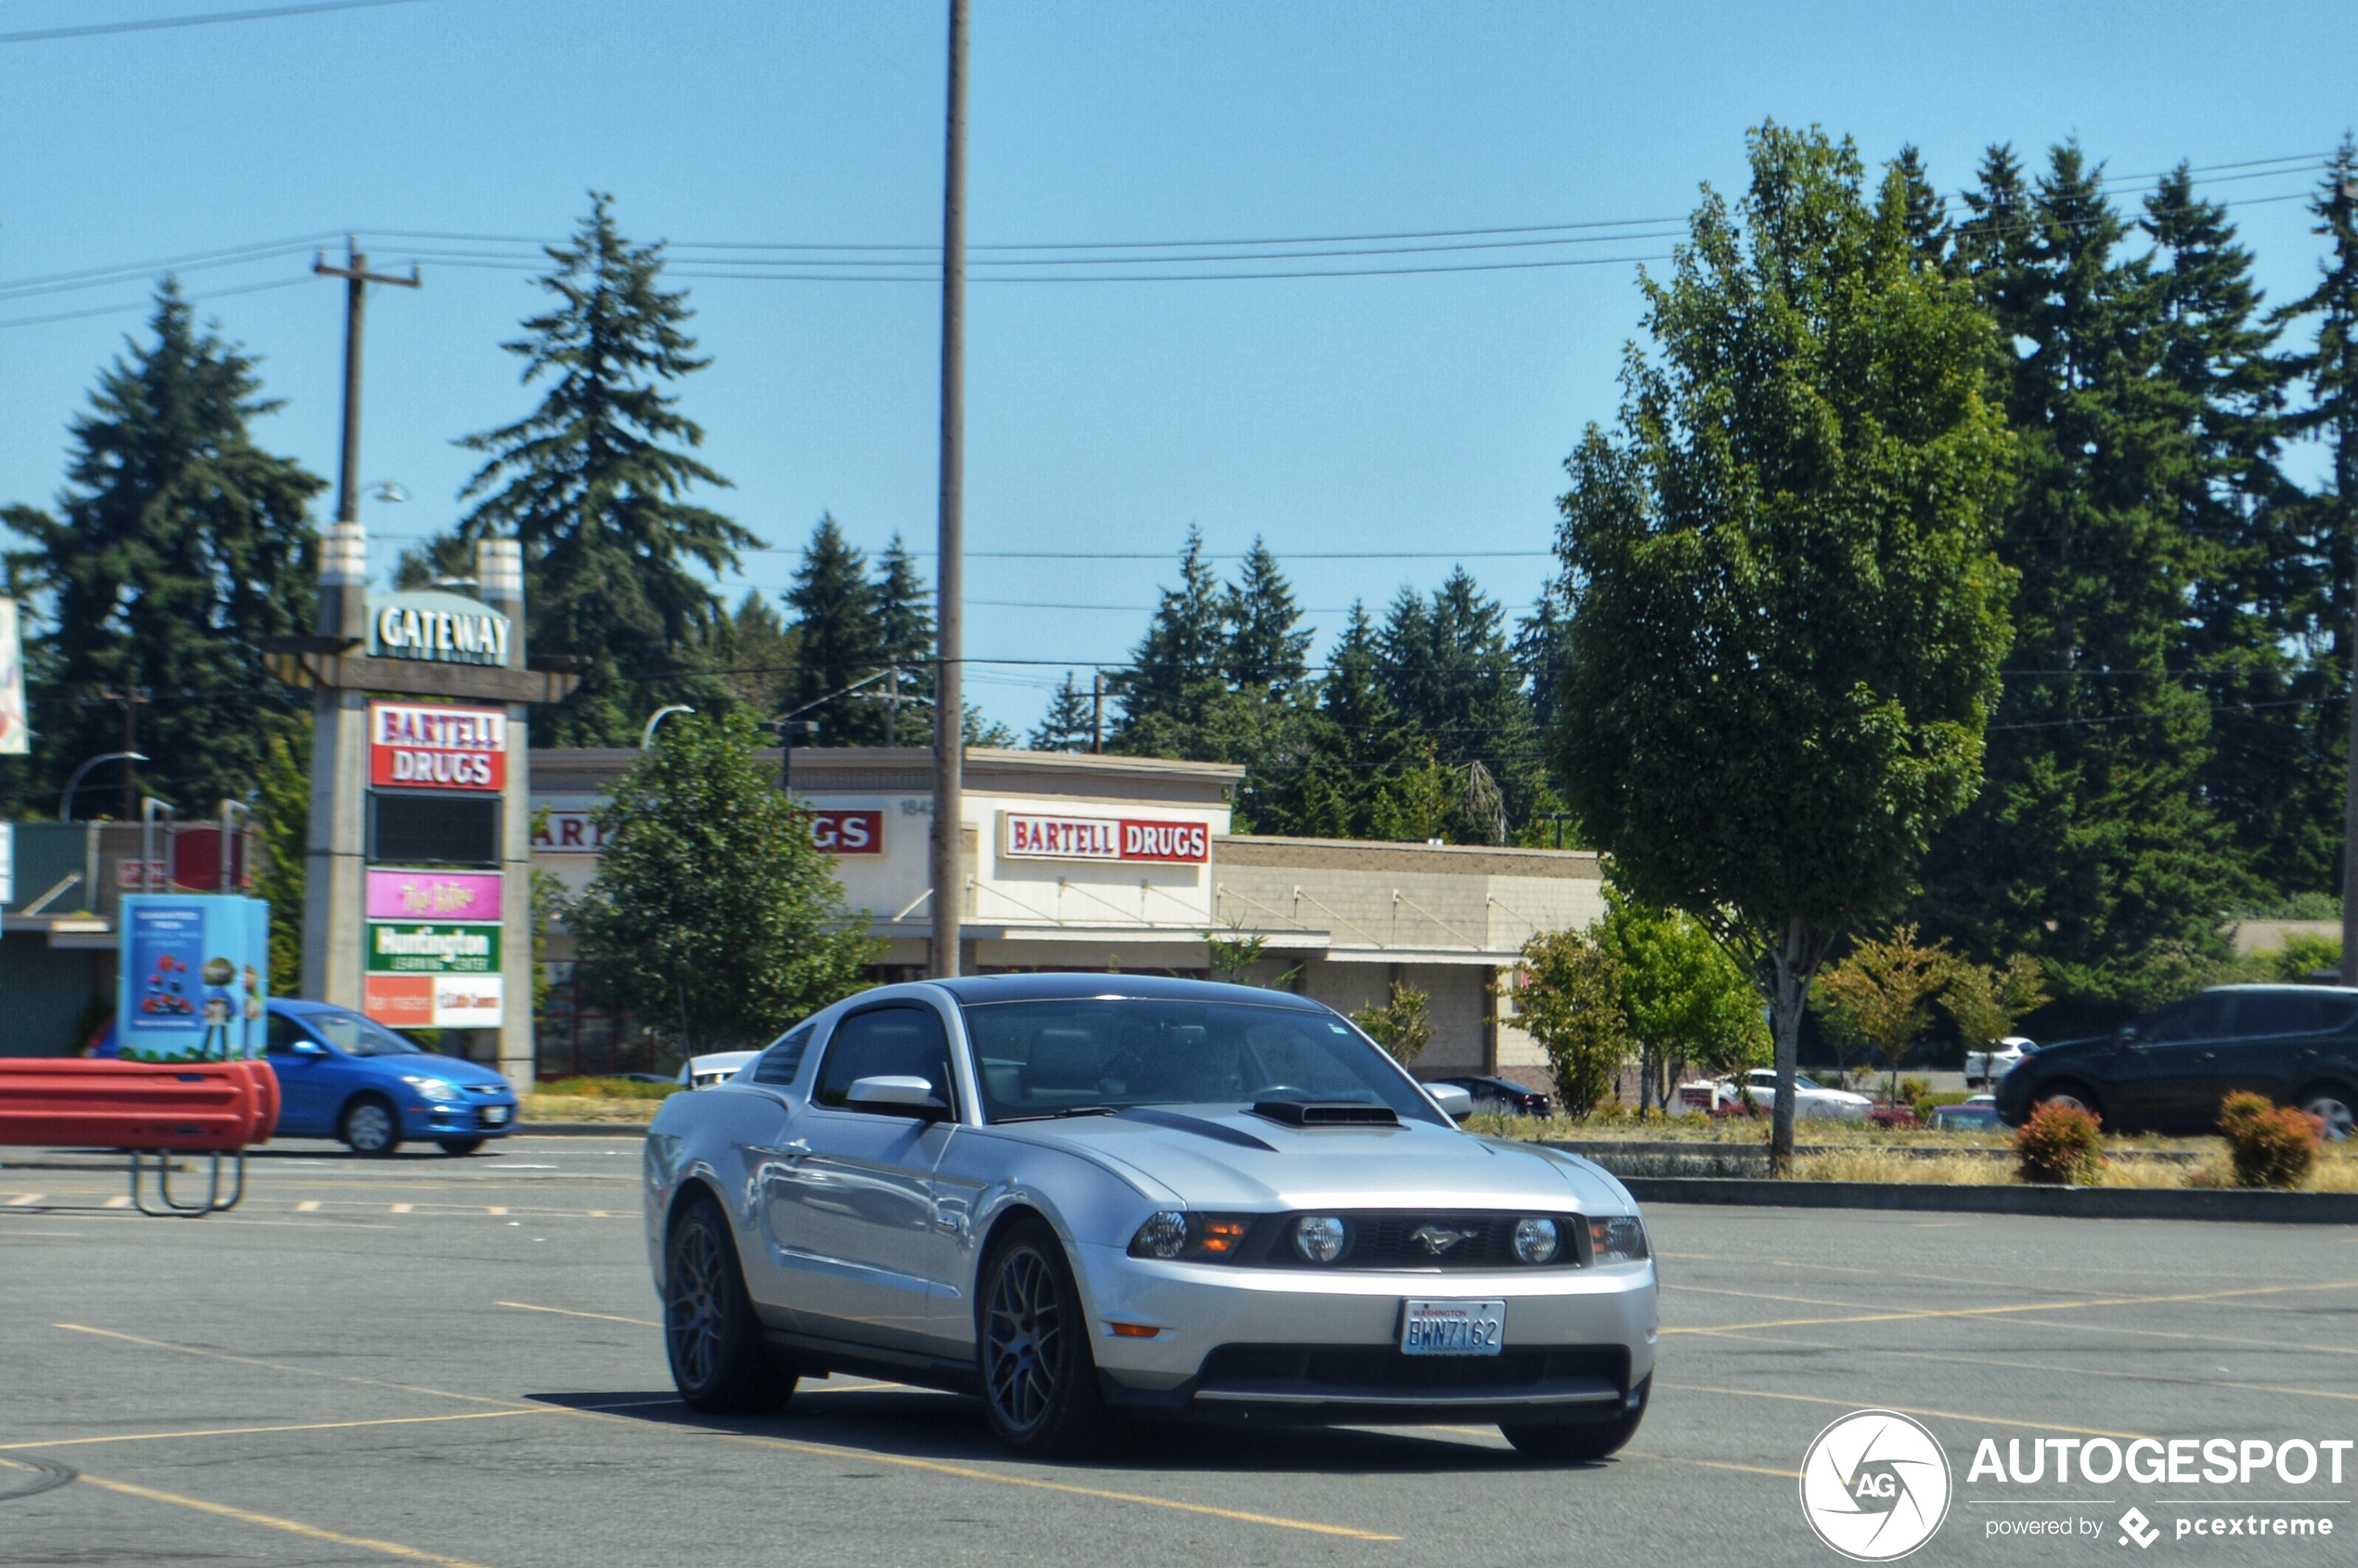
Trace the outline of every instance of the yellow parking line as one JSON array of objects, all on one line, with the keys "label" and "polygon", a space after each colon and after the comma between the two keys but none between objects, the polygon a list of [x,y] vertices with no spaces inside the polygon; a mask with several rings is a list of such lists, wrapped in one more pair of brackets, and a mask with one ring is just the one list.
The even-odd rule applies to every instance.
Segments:
[{"label": "yellow parking line", "polygon": [[662,1328],[659,1322],[613,1315],[587,1312],[506,1301],[495,1301],[494,1305],[503,1307],[555,1315],[615,1322],[649,1328]]},{"label": "yellow parking line", "polygon": [[15,1207],[31,1206],[41,1202],[45,1195],[40,1193],[24,1193],[9,1200],[8,1206]]},{"label": "yellow parking line", "polygon": [[1140,1494],[1121,1492],[1002,1473],[943,1462],[879,1453],[871,1450],[810,1444],[701,1429],[695,1429],[726,1441],[831,1458],[874,1462],[1002,1484],[1128,1503],[1323,1535],[1370,1541],[1397,1541],[1404,1537],[1351,1527],[1228,1509]]},{"label": "yellow parking line", "polygon": [[[833,1458],[852,1458],[1009,1485],[1130,1503],[1307,1532],[1373,1541],[1392,1541],[1403,1537],[1353,1528],[1005,1474],[963,1466],[862,1450],[757,1437],[704,1427],[664,1427],[667,1432],[690,1431],[707,1437]],[[542,1406],[368,1379],[177,1344],[79,1325],[58,1323],[53,1328],[97,1335],[159,1349],[356,1384],[398,1390],[503,1406],[508,1413],[549,1411],[593,1420],[622,1421],[643,1428],[646,1423],[594,1410]]]},{"label": "yellow parking line", "polygon": [[1671,1456],[1625,1448],[1619,1451],[1621,1457],[1768,1476],[1787,1480],[1800,1480],[1800,1472],[1724,1461],[1717,1461]]},{"label": "yellow parking line", "polygon": [[123,1483],[102,1479],[85,1473],[78,1477],[81,1483],[112,1492],[265,1527],[337,1546],[368,1550],[401,1559],[434,1564],[441,1568],[481,1568],[476,1563],[387,1541],[349,1536],[297,1522]]},{"label": "yellow parking line", "polygon": [[299,1213],[307,1213],[319,1212],[322,1201],[315,1199],[298,1201],[295,1207],[295,1212]]},{"label": "yellow parking line", "polygon": [[466,1421],[551,1413],[558,1407],[546,1407],[473,1412],[429,1417],[358,1419],[343,1421],[129,1433],[0,1445],[0,1452],[42,1451],[57,1448],[175,1439],[191,1439]]},{"label": "yellow parking line", "polygon": [[405,1202],[390,1205],[389,1212],[396,1214],[404,1214],[412,1212],[414,1209],[414,1204]]},{"label": "yellow parking line", "polygon": [[1902,1414],[1988,1425],[2001,1425],[2133,1441],[2148,1434],[1908,1406],[1873,1400],[1841,1399],[1776,1392],[1737,1389],[1719,1386],[1667,1384],[1657,1385],[1665,1389],[1742,1397],[1807,1403],[1852,1409],[1877,1408],[1892,1410]]},{"label": "yellow parking line", "polygon": [[486,1214],[492,1216],[503,1216],[509,1214],[509,1209],[505,1206],[486,1206]]},{"label": "yellow parking line", "polygon": [[1661,1334],[1722,1334],[1754,1329],[1911,1320],[1951,1318],[2147,1304],[2185,1303],[2299,1292],[2358,1288],[2358,1279],[2313,1284],[2257,1288],[2204,1292],[2128,1297],[2117,1296],[2079,1301],[2023,1303],[1967,1308],[1928,1309],[1825,1317],[1807,1317],[1731,1324],[1662,1328]]}]

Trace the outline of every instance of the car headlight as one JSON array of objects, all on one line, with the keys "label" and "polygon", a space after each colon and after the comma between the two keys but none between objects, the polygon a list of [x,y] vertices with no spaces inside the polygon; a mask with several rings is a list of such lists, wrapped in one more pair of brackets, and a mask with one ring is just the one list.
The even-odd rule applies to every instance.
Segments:
[{"label": "car headlight", "polygon": [[1557,1254],[1560,1244],[1559,1229],[1555,1221],[1548,1218],[1527,1217],[1517,1222],[1512,1238],[1515,1256],[1525,1264],[1541,1264],[1550,1262]]},{"label": "car headlight", "polygon": [[1161,1211],[1149,1216],[1134,1237],[1127,1251],[1132,1257],[1223,1260],[1234,1257],[1244,1238],[1250,1222],[1247,1216]]},{"label": "car headlight", "polygon": [[462,1097],[460,1092],[446,1081],[425,1075],[405,1075],[404,1082],[414,1087],[419,1095],[426,1100],[442,1103],[457,1102]]},{"label": "car headlight", "polygon": [[1647,1238],[1641,1221],[1635,1215],[1591,1217],[1589,1224],[1593,1260],[1600,1263],[1638,1262],[1650,1256]]},{"label": "car headlight", "polygon": [[1300,1217],[1293,1226],[1292,1245],[1299,1255],[1308,1262],[1323,1264],[1333,1262],[1343,1251],[1346,1236],[1344,1223],[1337,1216],[1314,1216]]}]

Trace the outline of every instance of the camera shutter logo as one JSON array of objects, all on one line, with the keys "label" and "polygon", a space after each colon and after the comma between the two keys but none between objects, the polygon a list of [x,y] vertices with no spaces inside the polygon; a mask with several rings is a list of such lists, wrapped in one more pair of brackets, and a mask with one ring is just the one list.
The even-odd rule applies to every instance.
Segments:
[{"label": "camera shutter logo", "polygon": [[1839,1419],[1821,1431],[1807,1449],[1802,1467],[1800,1496],[1805,1517],[1821,1540],[1839,1554],[1859,1562],[1886,1562],[1907,1556],[1933,1536],[1945,1519],[1951,1498],[1952,1483],[1948,1462],[1938,1442],[1921,1424],[1893,1411],[1865,1409]]}]

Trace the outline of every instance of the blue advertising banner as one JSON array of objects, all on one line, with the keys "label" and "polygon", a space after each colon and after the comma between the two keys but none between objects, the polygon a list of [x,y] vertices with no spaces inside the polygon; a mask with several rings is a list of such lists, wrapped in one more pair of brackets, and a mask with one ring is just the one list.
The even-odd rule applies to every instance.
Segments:
[{"label": "blue advertising banner", "polygon": [[266,1030],[268,907],[266,901],[233,896],[126,895],[122,901],[123,961],[119,968],[116,1034],[120,1055],[125,1059],[164,1061],[249,1058],[263,1055]]}]

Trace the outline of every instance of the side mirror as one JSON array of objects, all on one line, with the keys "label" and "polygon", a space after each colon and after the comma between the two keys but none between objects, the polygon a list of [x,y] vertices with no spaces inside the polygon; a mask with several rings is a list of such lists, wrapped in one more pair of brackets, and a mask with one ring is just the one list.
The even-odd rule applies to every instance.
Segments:
[{"label": "side mirror", "polygon": [[1461,1086],[1438,1083],[1430,1083],[1423,1086],[1427,1094],[1444,1112],[1454,1121],[1461,1121],[1472,1114],[1473,1103],[1471,1093]]},{"label": "side mirror", "polygon": [[291,1043],[291,1054],[299,1056],[323,1057],[327,1053],[325,1047],[311,1039],[298,1038]]},{"label": "side mirror", "polygon": [[2133,1049],[2139,1043],[2139,1034],[2134,1026],[2124,1026],[2116,1032],[2113,1043],[2117,1049]]},{"label": "side mirror", "polygon": [[852,1107],[932,1118],[946,1117],[949,1107],[936,1096],[932,1083],[925,1078],[913,1076],[877,1076],[855,1080],[846,1091],[846,1103]]}]

